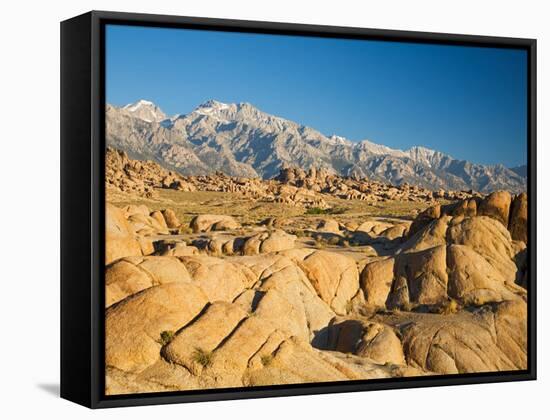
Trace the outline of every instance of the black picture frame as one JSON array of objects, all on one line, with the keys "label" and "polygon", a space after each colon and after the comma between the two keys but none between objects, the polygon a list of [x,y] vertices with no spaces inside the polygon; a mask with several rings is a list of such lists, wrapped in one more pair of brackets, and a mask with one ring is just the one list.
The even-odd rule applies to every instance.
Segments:
[{"label": "black picture frame", "polygon": [[[536,40],[510,38],[295,24],[95,11],[61,22],[61,397],[91,408],[127,406],[315,394],[516,381],[536,380]],[[524,49],[528,55],[528,230],[529,234],[528,325],[528,369],[521,371],[499,372],[343,382],[170,392],[109,396],[104,395],[105,370],[104,361],[104,263],[105,189],[104,185],[105,117],[105,65],[104,27],[110,23],[157,27],[191,28],[221,31],[394,41],[451,45]]]}]

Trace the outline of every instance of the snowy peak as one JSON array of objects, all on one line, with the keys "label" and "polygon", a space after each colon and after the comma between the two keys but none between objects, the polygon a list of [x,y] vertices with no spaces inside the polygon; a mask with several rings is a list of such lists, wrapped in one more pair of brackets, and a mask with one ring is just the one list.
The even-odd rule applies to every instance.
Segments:
[{"label": "snowy peak", "polygon": [[[193,110],[189,115],[201,115],[208,116],[215,119],[225,121],[235,119],[236,107],[234,104],[228,104],[211,99],[202,103]],[[179,118],[185,118],[187,115],[180,115]]]},{"label": "snowy peak", "polygon": [[229,105],[212,99],[209,100],[204,102],[197,107],[196,110],[201,110],[204,112],[210,112],[224,110],[229,108]]},{"label": "snowy peak", "polygon": [[134,103],[128,104],[123,108],[131,112],[133,112],[140,108],[144,106],[147,107],[154,106],[153,102],[142,99]]},{"label": "snowy peak", "polygon": [[127,112],[138,118],[147,122],[159,122],[167,118],[165,113],[156,105],[152,102],[144,99],[141,99],[136,102],[126,105],[122,109]]},{"label": "snowy peak", "polygon": [[352,143],[351,141],[344,137],[336,135],[331,135],[333,136],[328,137],[329,142],[335,145],[351,145]]},{"label": "snowy peak", "polygon": [[252,126],[266,128],[271,131],[276,130],[282,130],[286,127],[291,126],[298,126],[293,122],[264,112],[247,102],[234,103],[228,104],[211,99],[204,102],[194,109],[190,114],[177,116],[184,119],[188,116],[199,115],[209,117],[216,121],[225,123],[230,122],[238,122],[245,123]]}]

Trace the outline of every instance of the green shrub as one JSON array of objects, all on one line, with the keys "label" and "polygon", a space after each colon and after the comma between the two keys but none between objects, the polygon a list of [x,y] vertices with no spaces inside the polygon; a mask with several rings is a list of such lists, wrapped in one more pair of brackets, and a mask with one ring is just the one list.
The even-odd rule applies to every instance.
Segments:
[{"label": "green shrub", "polygon": [[460,305],[459,304],[456,300],[452,299],[450,299],[439,307],[437,312],[440,314],[444,315],[448,315],[457,313],[460,309]]},{"label": "green shrub", "polygon": [[306,210],[305,214],[308,215],[337,215],[345,213],[347,209],[343,208],[333,208],[323,209],[319,207],[311,207]]},{"label": "green shrub", "polygon": [[187,234],[191,234],[193,233],[193,229],[189,226],[188,225],[184,225],[182,224],[178,229],[178,234],[182,234],[180,235]]},{"label": "green shrub", "polygon": [[192,355],[192,359],[197,363],[204,367],[206,367],[211,364],[212,357],[212,353],[204,350],[200,348],[196,348]]},{"label": "green shrub", "polygon": [[273,357],[271,354],[268,354],[261,356],[261,362],[263,366],[268,366],[273,361]]},{"label": "green shrub", "polygon": [[324,209],[317,207],[311,207],[306,210],[305,214],[310,215],[318,215],[327,214],[325,209]]},{"label": "green shrub", "polygon": [[174,339],[175,335],[174,331],[173,331],[167,330],[169,331],[162,331],[160,335],[160,339],[158,342],[163,346],[167,345],[168,344]]}]

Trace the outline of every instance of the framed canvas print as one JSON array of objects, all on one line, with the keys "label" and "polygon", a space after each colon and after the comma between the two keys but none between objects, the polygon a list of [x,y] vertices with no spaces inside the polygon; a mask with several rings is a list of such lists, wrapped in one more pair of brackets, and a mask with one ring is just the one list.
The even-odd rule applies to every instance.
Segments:
[{"label": "framed canvas print", "polygon": [[61,23],[61,183],[62,195],[61,396],[90,408],[525,380],[536,378],[535,152],[536,107],[536,40],[103,12],[91,12]]}]

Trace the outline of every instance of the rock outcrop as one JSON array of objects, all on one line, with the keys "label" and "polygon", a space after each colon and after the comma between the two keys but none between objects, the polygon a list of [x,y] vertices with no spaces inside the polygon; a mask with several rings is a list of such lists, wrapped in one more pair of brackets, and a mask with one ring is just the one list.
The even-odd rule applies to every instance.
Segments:
[{"label": "rock outcrop", "polygon": [[[133,393],[271,385],[526,369],[527,363],[527,288],[529,284],[527,254],[527,196],[496,192],[486,197],[466,192],[458,202],[433,205],[413,217],[385,216],[342,217],[314,214],[254,221],[245,218],[210,214],[197,215],[187,227],[189,213],[163,208],[156,201],[153,210],[143,204],[118,207],[106,204],[105,304],[106,308],[106,394]],[[302,195],[313,200],[326,194],[346,194],[361,188],[375,200],[435,200],[446,193],[422,196],[423,191],[415,188],[367,190],[363,181],[336,177],[321,170],[302,171],[285,169],[277,181],[226,180],[224,188],[240,185],[233,191],[250,195],[249,186],[256,185],[258,194],[273,190],[272,200],[289,193],[295,205],[319,205],[295,198]],[[214,186],[199,177],[186,177],[185,182]]]},{"label": "rock outcrop", "polygon": [[152,365],[160,359],[160,350],[162,346],[163,332],[176,331],[187,324],[201,312],[209,300],[199,287],[183,282],[178,282],[151,287],[131,296],[115,305],[108,308],[106,314],[106,333],[105,344],[106,348],[105,359],[106,365],[126,372],[140,372]]},{"label": "rock outcrop", "polygon": [[527,221],[528,217],[527,198],[527,193],[521,193],[514,198],[511,204],[509,219],[509,224],[508,228],[511,234],[513,240],[523,241],[526,245],[528,241],[528,225]]},{"label": "rock outcrop", "polygon": [[366,265],[361,274],[361,285],[367,303],[376,307],[403,308],[421,305],[445,305],[451,298],[464,305],[522,299],[524,292],[515,284],[518,268],[515,263],[512,239],[509,233],[501,223],[487,216],[477,216],[468,218],[444,216],[426,226],[403,244],[396,255],[385,259],[374,261]]},{"label": "rock outcrop", "polygon": [[527,245],[527,197],[526,193],[519,194],[514,197],[509,192],[503,191],[496,191],[483,198],[477,197],[458,201],[444,206],[437,204],[426,209],[416,217],[409,230],[407,235],[412,236],[433,221],[445,215],[469,217],[476,216],[486,216],[498,221],[511,232],[512,239],[522,241]]},{"label": "rock outcrop", "polygon": [[438,192],[405,183],[398,186],[365,178],[338,175],[321,168],[314,168],[307,172],[297,168],[283,167],[274,179],[260,179],[256,177],[231,176],[219,171],[203,175],[184,176],[175,171],[166,169],[154,162],[129,159],[127,153],[108,147],[106,157],[106,186],[109,191],[120,192],[134,196],[150,198],[158,196],[157,189],[170,189],[188,192],[199,191],[238,193],[249,199],[264,202],[271,202],[307,208],[329,209],[326,196],[335,197],[346,200],[359,200],[371,204],[389,201],[423,202],[435,203],[437,198],[451,200],[464,199],[480,195],[467,191],[448,191]]},{"label": "rock outcrop", "polygon": [[[169,209],[151,211],[144,205],[130,205],[119,208],[107,202],[106,207],[106,265],[124,257],[143,256],[154,254],[156,250],[152,237],[170,234],[170,228],[179,226],[180,224],[173,210]],[[189,255],[193,251],[190,246],[186,251],[181,253],[181,246],[177,255]],[[173,251],[170,255],[176,255]],[[169,249],[173,247],[163,247]]]},{"label": "rock outcrop", "polygon": [[513,301],[504,301],[493,306],[484,306],[472,312],[462,311],[458,313],[443,316],[432,314],[400,314],[390,317],[384,317],[384,322],[399,329],[407,365],[439,374],[449,374],[500,371],[523,369],[527,367],[526,338],[526,303],[520,300]]},{"label": "rock outcrop", "polygon": [[154,188],[168,188],[183,191],[194,191],[195,187],[187,182],[181,175],[176,172],[167,170],[157,163],[152,161],[143,161],[130,159],[126,152],[118,150],[108,147],[106,153],[106,169],[105,174],[106,184],[106,188],[131,194],[144,197],[153,197],[155,194]]},{"label": "rock outcrop", "polygon": [[105,254],[105,263],[108,264],[115,260],[125,256],[142,255],[142,251],[139,243],[136,237],[135,231],[132,230],[124,215],[123,211],[107,202],[106,207],[105,223],[106,227],[105,238],[106,245]]},{"label": "rock outcrop", "polygon": [[190,224],[191,229],[195,232],[222,231],[220,230],[232,230],[240,228],[242,226],[234,218],[230,216],[220,215],[212,215],[205,214],[194,217],[191,221]]}]

